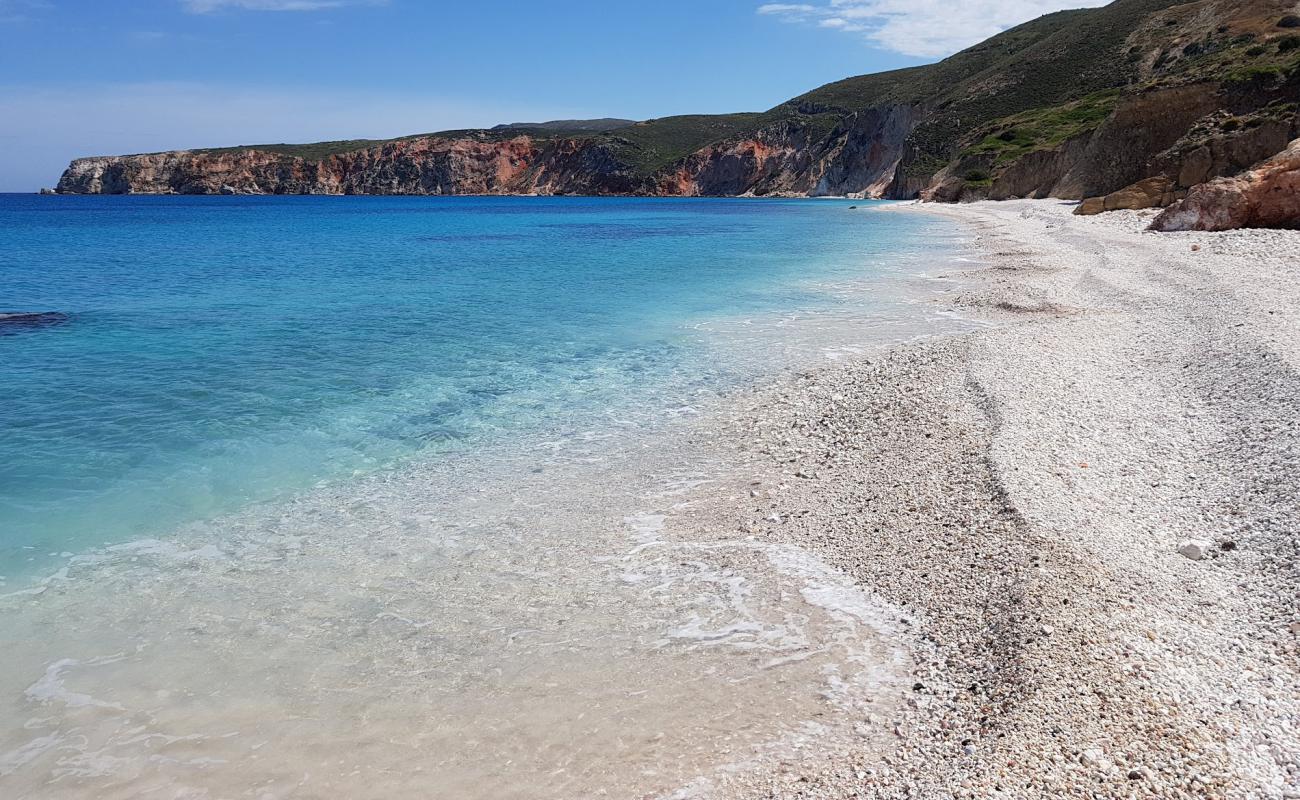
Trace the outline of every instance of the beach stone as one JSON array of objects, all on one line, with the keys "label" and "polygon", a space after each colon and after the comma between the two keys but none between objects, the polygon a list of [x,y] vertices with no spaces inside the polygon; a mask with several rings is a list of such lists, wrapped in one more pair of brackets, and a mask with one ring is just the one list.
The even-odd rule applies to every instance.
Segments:
[{"label": "beach stone", "polygon": [[1076,207],[1074,214],[1087,216],[1101,214],[1106,210],[1104,197],[1092,197],[1084,200]]},{"label": "beach stone", "polygon": [[1178,552],[1189,559],[1198,561],[1204,559],[1207,555],[1211,547],[1211,543],[1205,540],[1199,539],[1189,539],[1179,543]]},{"label": "beach stone", "polygon": [[1103,771],[1108,771],[1111,766],[1110,762],[1105,756],[1104,751],[1099,748],[1090,748],[1083,751],[1080,756],[1080,762],[1083,766]]},{"label": "beach stone", "polygon": [[1177,200],[1180,195],[1174,182],[1166,176],[1158,175],[1142,180],[1104,196],[1086,199],[1075,208],[1074,215],[1094,215],[1109,211],[1122,210],[1138,210],[1168,206]]},{"label": "beach stone", "polygon": [[1105,210],[1137,210],[1158,207],[1166,203],[1173,189],[1173,182],[1163,175],[1144,179],[1104,197]]}]

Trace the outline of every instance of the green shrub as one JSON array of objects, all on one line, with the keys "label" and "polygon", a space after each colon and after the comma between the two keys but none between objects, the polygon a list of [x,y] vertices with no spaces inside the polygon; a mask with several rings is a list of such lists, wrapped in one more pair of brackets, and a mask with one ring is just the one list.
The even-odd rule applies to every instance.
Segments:
[{"label": "green shrub", "polygon": [[1279,39],[1277,45],[1278,51],[1283,53],[1300,48],[1300,36],[1289,36]]},{"label": "green shrub", "polygon": [[962,152],[966,156],[994,156],[994,166],[1008,164],[1035,150],[1049,149],[1097,128],[1110,114],[1120,98],[1120,90],[1105,90],[1066,104],[1038,108],[996,121],[976,135],[978,140]]},{"label": "green shrub", "polygon": [[1262,55],[1268,51],[1267,48],[1261,45],[1255,45],[1246,50],[1246,55],[1252,57],[1257,57]]},{"label": "green shrub", "polygon": [[1226,83],[1242,86],[1262,86],[1280,81],[1284,75],[1283,71],[1280,67],[1273,65],[1264,65],[1260,66],[1247,66],[1232,71],[1226,77]]}]

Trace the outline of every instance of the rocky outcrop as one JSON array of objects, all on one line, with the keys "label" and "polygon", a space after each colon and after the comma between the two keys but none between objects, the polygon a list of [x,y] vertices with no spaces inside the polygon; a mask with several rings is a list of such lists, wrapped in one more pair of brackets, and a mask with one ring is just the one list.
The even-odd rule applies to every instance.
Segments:
[{"label": "rocky outcrop", "polygon": [[1290,141],[1300,136],[1300,118],[1293,113],[1277,113],[1267,108],[1259,113],[1239,116],[1225,111],[1216,112],[1193,127],[1184,138],[1156,158],[1155,167],[1160,173],[1173,177],[1180,188],[1189,188],[1218,177],[1234,175],[1285,149]]},{"label": "rocky outcrop", "polygon": [[1186,198],[1163,211],[1150,226],[1153,231],[1215,231],[1259,227],[1300,229],[1300,139],[1296,139],[1282,152],[1239,176],[1215,179],[1192,188]]},{"label": "rocky outcrop", "polygon": [[881,195],[893,177],[903,141],[919,116],[919,109],[890,105],[849,116],[828,135],[807,124],[781,120],[747,135],[707,146],[648,176],[640,176],[618,151],[616,137],[540,138],[526,135],[504,138],[472,134],[459,137],[421,137],[399,140],[314,160],[257,149],[173,152],[147,155],[77,159],[62,176],[57,192],[69,194],[379,194],[395,195],[540,194],[707,196],[772,195]]},{"label": "rocky outcrop", "polygon": [[687,157],[654,179],[654,193],[667,196],[721,196],[806,194],[812,180],[813,145],[807,132],[782,124],[773,130],[761,131],[757,136],[729,141],[709,146]]},{"label": "rocky outcrop", "polygon": [[959,157],[937,173],[919,193],[923,199],[947,202],[989,199],[994,200],[1050,197],[1075,200],[1117,192],[1159,172],[1153,158],[1179,140],[1193,123],[1220,106],[1223,101],[1218,83],[1202,83],[1147,91],[1120,98],[1113,111],[1094,128],[1069,137],[1055,146],[1035,148],[1012,159],[1000,159],[996,153],[975,153]]},{"label": "rocky outcrop", "polygon": [[1194,122],[1222,105],[1223,99],[1218,83],[1200,83],[1191,85],[1145,91],[1123,98],[1115,110],[1088,138],[1068,169],[1053,187],[1051,196],[1067,199],[1077,199],[1107,194],[1156,174],[1153,158],[1176,142]]},{"label": "rocky outcrop", "polygon": [[853,196],[876,197],[886,196],[895,179],[907,138],[924,117],[926,111],[920,106],[899,104],[870,109],[850,116],[832,133],[831,143],[822,157],[815,184],[808,193],[815,196]]},{"label": "rocky outcrop", "polygon": [[1140,181],[1103,197],[1085,199],[1073,212],[1077,215],[1092,215],[1114,210],[1138,210],[1168,206],[1180,197],[1173,181],[1164,176],[1155,176]]},{"label": "rocky outcrop", "polygon": [[133,193],[172,194],[344,194],[404,195],[564,193],[605,194],[631,193],[639,187],[606,147],[571,138],[537,141],[526,135],[502,140],[430,137],[399,140],[314,161],[255,149],[232,151],[187,151],[135,156],[79,159],[72,163],[57,185],[60,193],[116,194]]},{"label": "rocky outcrop", "polygon": [[846,196],[883,197],[893,179],[906,138],[921,116],[921,109],[902,105],[887,105],[846,116],[828,135],[812,125],[780,122],[762,128],[753,136],[734,139],[705,147],[657,175],[653,181],[653,193],[672,196]]}]

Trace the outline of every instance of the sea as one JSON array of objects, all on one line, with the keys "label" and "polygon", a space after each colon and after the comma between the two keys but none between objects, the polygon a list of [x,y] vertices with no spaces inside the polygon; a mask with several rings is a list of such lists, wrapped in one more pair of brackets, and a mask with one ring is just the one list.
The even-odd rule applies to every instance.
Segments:
[{"label": "sea", "polygon": [[765,759],[789,757],[864,723],[870,703],[902,668],[887,608],[808,552],[724,530],[698,542],[672,535],[673,518],[699,487],[734,479],[741,464],[697,434],[735,393],[914,338],[970,328],[952,309],[952,272],[966,257],[969,237],[950,222],[872,201],[779,199],[64,196],[0,195],[0,792],[0,798],[533,798],[694,796]]}]

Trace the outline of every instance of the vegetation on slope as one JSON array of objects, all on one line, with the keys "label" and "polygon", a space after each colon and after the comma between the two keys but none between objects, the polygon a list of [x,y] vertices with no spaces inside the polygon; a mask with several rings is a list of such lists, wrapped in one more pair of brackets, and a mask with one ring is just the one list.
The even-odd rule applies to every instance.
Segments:
[{"label": "vegetation on slope", "polygon": [[1125,94],[1197,81],[1224,84],[1231,91],[1255,92],[1300,83],[1300,36],[1278,24],[1277,4],[1268,0],[1118,0],[1104,7],[1052,13],[1009,30],[935,64],[845,79],[805,93],[762,113],[675,116],[626,125],[624,120],[586,120],[512,124],[488,130],[447,131],[392,140],[354,140],[297,145],[283,144],[220,148],[204,152],[220,153],[254,149],[312,160],[421,136],[461,137],[493,142],[524,134],[543,141],[567,137],[603,147],[629,175],[650,178],[711,144],[763,136],[813,144],[830,141],[849,116],[869,109],[903,105],[922,111],[926,117],[908,136],[905,173],[913,187],[941,171],[958,157],[984,157],[988,172],[965,178],[970,185],[989,184],[1003,168],[1032,152],[1054,148],[1101,125]]},{"label": "vegetation on slope", "polygon": [[708,145],[753,130],[760,115],[752,112],[722,115],[685,115],[650,120],[611,132],[608,141],[616,155],[636,174],[646,176],[671,165]]},{"label": "vegetation on slope", "polygon": [[956,84],[1018,54],[1056,32],[1086,11],[1066,11],[1046,16],[1017,27],[933,65],[856,77],[832,83],[782,104],[766,112],[719,115],[687,115],[650,120],[607,131],[566,130],[561,127],[514,125],[485,130],[462,130],[406,136],[396,140],[353,140],[304,144],[251,145],[203,150],[217,154],[251,149],[314,160],[420,136],[471,137],[495,140],[526,134],[542,140],[577,135],[606,143],[634,175],[649,176],[709,145],[734,138],[753,135],[765,128],[782,123],[797,124],[813,141],[830,134],[846,114],[888,103],[919,104],[932,102],[941,91],[953,89]]},{"label": "vegetation on slope", "polygon": [[554,120],[540,123],[526,122],[520,122],[504,124],[494,126],[491,130],[546,130],[560,132],[579,132],[602,133],[636,124],[637,120],[632,120],[617,118],[601,118],[589,120]]},{"label": "vegetation on slope", "polygon": [[808,114],[823,111],[850,113],[885,104],[940,104],[945,96],[959,97],[964,93],[963,86],[972,78],[1016,58],[1027,49],[1049,37],[1090,11],[1082,10],[1049,14],[1006,31],[935,64],[850,78],[826,85],[784,103],[768,113],[767,117],[801,113]]},{"label": "vegetation on slope", "polygon": [[[1052,149],[1071,139],[1092,132],[1104,122],[1124,93],[1136,93],[1191,84],[1222,85],[1228,93],[1272,93],[1290,83],[1300,84],[1300,38],[1278,30],[1271,16],[1248,16],[1225,25],[1222,17],[1208,17],[1217,23],[1207,22],[1205,2],[1175,4],[1162,12],[1150,15],[1129,38],[1124,60],[1138,74],[1122,88],[1105,89],[1068,102],[1046,105],[997,119],[978,127],[964,138],[960,157],[993,156],[991,168],[1005,167],[1031,152]],[[978,180],[966,179],[967,185],[976,187],[991,183],[992,176],[977,176]],[[1261,4],[1239,4],[1234,10],[1249,14]],[[1258,124],[1270,114],[1262,113],[1241,124]],[[1288,108],[1275,103],[1270,109]]]},{"label": "vegetation on slope", "polygon": [[1047,109],[1068,104],[1094,94],[1128,85],[1139,76],[1138,66],[1124,57],[1124,44],[1129,35],[1153,13],[1178,4],[1181,0],[1120,0],[1106,7],[1069,13],[1055,29],[958,82],[938,100],[938,111],[914,130],[909,141],[915,153],[914,174],[934,174],[934,163],[947,164],[972,130],[978,130],[990,123],[1035,109]]},{"label": "vegetation on slope", "polygon": [[1095,129],[1110,115],[1118,101],[1121,93],[1119,89],[1108,89],[1062,105],[1038,108],[998,120],[975,136],[978,142],[962,151],[962,157],[992,155],[994,165],[1007,165],[1034,151],[1053,148],[1077,136]]},{"label": "vegetation on slope", "polygon": [[242,152],[252,150],[273,153],[288,157],[295,157],[310,161],[317,161],[335,155],[364,149],[382,144],[388,140],[366,140],[346,140],[301,144],[273,144],[243,145],[219,148],[205,148],[194,151],[211,154],[225,154]]}]

